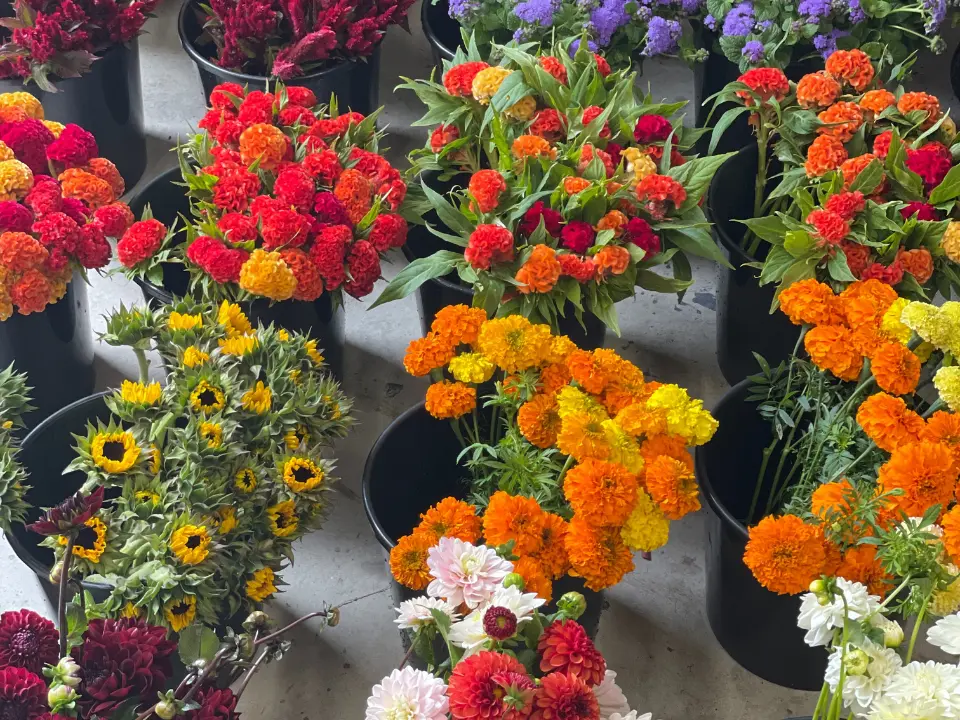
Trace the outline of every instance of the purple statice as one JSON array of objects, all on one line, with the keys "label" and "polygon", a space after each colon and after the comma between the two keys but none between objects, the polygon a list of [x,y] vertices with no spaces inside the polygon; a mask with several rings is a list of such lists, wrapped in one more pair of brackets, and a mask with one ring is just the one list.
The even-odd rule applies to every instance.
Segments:
[{"label": "purple statice", "polygon": [[469,25],[475,15],[480,9],[480,2],[477,0],[449,0],[449,16],[461,23]]},{"label": "purple statice", "polygon": [[557,2],[554,0],[525,0],[514,7],[514,14],[521,20],[526,23],[539,25],[541,27],[550,27],[553,22],[554,15],[557,9]]},{"label": "purple statice", "polygon": [[717,19],[711,14],[708,14],[704,19],[704,24],[711,30],[716,30],[718,23]]},{"label": "purple statice", "polygon": [[743,2],[734,7],[725,17],[723,25],[723,35],[728,36],[745,36],[751,33],[755,23],[753,12],[754,8],[752,2]]},{"label": "purple statice", "polygon": [[832,4],[830,0],[801,0],[797,9],[799,15],[805,19],[807,23],[816,24],[829,15],[832,9]]},{"label": "purple statice", "polygon": [[813,39],[813,43],[816,50],[821,53],[822,57],[827,58],[837,50],[837,40],[842,37],[848,36],[849,32],[837,30],[833,30],[828,33],[815,35]]},{"label": "purple statice", "polygon": [[859,24],[867,19],[866,13],[861,6],[860,0],[848,0],[848,4],[849,18],[852,23]]},{"label": "purple statice", "polygon": [[674,20],[669,20],[655,15],[649,22],[645,48],[642,54],[649,57],[674,53],[679,49],[679,40],[682,34],[682,28],[679,22]]},{"label": "purple statice", "polygon": [[750,62],[755,64],[760,62],[764,56],[764,46],[762,42],[758,40],[747,41],[742,50],[742,55],[748,58]]},{"label": "purple statice", "polygon": [[[577,37],[571,44],[569,49],[569,53],[571,57],[575,56],[579,50],[581,43],[581,39]],[[597,52],[598,46],[593,41],[589,40],[587,42],[587,47],[590,52]]]}]

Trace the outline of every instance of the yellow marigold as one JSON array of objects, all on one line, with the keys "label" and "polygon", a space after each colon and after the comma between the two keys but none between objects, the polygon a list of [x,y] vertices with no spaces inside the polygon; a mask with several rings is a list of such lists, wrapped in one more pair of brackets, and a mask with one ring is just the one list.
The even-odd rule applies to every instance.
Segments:
[{"label": "yellow marigold", "polygon": [[540,562],[532,556],[527,555],[520,558],[514,563],[514,572],[522,577],[524,584],[524,592],[533,593],[547,602],[552,599],[553,585],[544,568]]},{"label": "yellow marigold", "polygon": [[160,384],[156,381],[146,385],[139,382],[132,382],[128,380],[123,380],[121,387],[121,398],[123,401],[143,406],[150,406],[154,405],[159,401],[162,391]]},{"label": "yellow marigold", "polygon": [[547,363],[554,364],[565,363],[566,359],[577,349],[576,345],[570,338],[565,335],[552,336],[545,360]]},{"label": "yellow marigold", "polygon": [[571,414],[584,414],[599,423],[609,418],[602,405],[593,398],[573,386],[565,385],[556,395],[558,413],[561,418]]},{"label": "yellow marigold", "polygon": [[511,315],[506,317],[489,320],[482,325],[478,338],[479,351],[505,372],[515,372],[537,366],[543,363],[549,353],[552,339],[549,327],[545,325],[535,325],[521,315]]},{"label": "yellow marigold", "polygon": [[44,120],[44,113],[42,105],[40,101],[30,93],[21,91],[0,94],[0,108],[5,108],[12,107],[20,109],[29,118],[37,120]]},{"label": "yellow marigold", "polygon": [[448,368],[453,376],[458,382],[477,384],[483,383],[491,379],[495,369],[495,365],[480,353],[465,353],[449,360]]},{"label": "yellow marigold", "polygon": [[5,201],[22,199],[33,186],[33,174],[28,166],[16,159],[0,160],[0,200]]},{"label": "yellow marigold", "polygon": [[761,585],[771,591],[780,594],[798,594],[807,590],[811,582],[823,573],[827,559],[824,540],[819,527],[807,524],[793,514],[780,517],[770,516],[764,518],[749,531],[749,538],[744,555],[744,562]]},{"label": "yellow marigold", "polygon": [[256,336],[245,335],[247,336],[236,336],[218,340],[218,345],[224,355],[242,357],[251,353],[258,347],[258,340]]},{"label": "yellow marigold", "polygon": [[[72,549],[72,555],[94,564],[99,563],[102,556],[106,549],[106,540],[108,532],[106,524],[97,517],[91,517],[84,524],[86,529],[78,533]],[[65,546],[69,543],[66,537],[61,536],[57,539],[61,546]]]},{"label": "yellow marigold", "polygon": [[175,311],[171,311],[167,321],[167,329],[171,331],[188,331],[200,328],[203,324],[203,319],[201,314],[186,314]]},{"label": "yellow marigold", "polygon": [[274,583],[275,574],[273,570],[267,566],[254,572],[250,578],[245,582],[245,594],[251,600],[258,603],[267,599],[277,592],[277,588]]},{"label": "yellow marigold", "polygon": [[98,433],[94,436],[90,449],[90,454],[95,465],[112,474],[126,472],[135,464],[140,454],[140,449],[131,433],[123,431],[111,433]]},{"label": "yellow marigold", "polygon": [[3,161],[17,159],[12,149],[0,140],[0,161]]},{"label": "yellow marigold", "polygon": [[631,188],[636,187],[640,181],[649,176],[657,174],[658,170],[656,163],[648,154],[635,147],[626,147],[621,152],[621,156],[626,162],[625,168],[630,180],[629,184]]},{"label": "yellow marigold", "polygon": [[282,161],[287,149],[288,141],[285,135],[279,128],[267,123],[256,123],[244,129],[239,138],[239,149],[242,163],[248,166],[257,160],[261,169],[266,170],[273,170]]},{"label": "yellow marigold", "polygon": [[902,494],[890,496],[891,504],[912,517],[921,517],[934,503],[946,507],[953,495],[959,469],[954,460],[950,447],[941,443],[917,442],[902,445],[894,450],[890,458],[880,469],[878,475],[878,490],[884,493],[899,489]]},{"label": "yellow marigold", "polygon": [[646,489],[668,519],[678,520],[687,514],[700,509],[699,490],[694,475],[684,463],[668,456],[662,455],[646,466],[645,484]]},{"label": "yellow marigold", "polygon": [[561,423],[557,438],[556,445],[563,453],[572,457],[580,463],[588,459],[605,460],[610,456],[610,449],[602,421],[595,416],[582,412],[573,412],[565,414],[561,413]]},{"label": "yellow marigold", "polygon": [[951,221],[948,226],[941,239],[940,245],[949,259],[954,262],[960,263],[960,221]]},{"label": "yellow marigold", "polygon": [[950,558],[956,563],[960,563],[960,505],[956,505],[942,517],[940,524],[943,529],[943,538],[944,548]]},{"label": "yellow marigold", "polygon": [[829,286],[814,279],[806,279],[792,284],[779,294],[780,307],[793,324],[823,325],[838,324],[842,319],[834,292]]},{"label": "yellow marigold", "polygon": [[240,287],[253,294],[279,301],[291,298],[296,288],[297,282],[295,275],[289,267],[283,260],[279,252],[256,249],[242,265],[240,273]]},{"label": "yellow marigold", "polygon": [[804,337],[804,346],[813,363],[821,369],[830,371],[838,378],[845,381],[851,381],[857,378],[862,368],[863,358],[853,345],[851,332],[846,328],[838,326],[818,326],[809,330]]},{"label": "yellow marigold", "polygon": [[881,320],[881,334],[888,339],[898,342],[904,345],[908,344],[912,335],[911,329],[901,322],[901,314],[905,307],[909,304],[909,300],[898,297],[884,314]]},{"label": "yellow marigold", "polygon": [[195,410],[207,414],[221,410],[225,407],[226,399],[222,390],[202,379],[193,389],[189,397],[190,406]]},{"label": "yellow marigold", "polygon": [[184,350],[183,359],[184,366],[190,368],[196,367],[209,361],[209,354],[199,349],[197,346],[191,345]]},{"label": "yellow marigold", "polygon": [[565,538],[568,527],[567,523],[561,516],[544,511],[541,532],[541,544],[539,550],[532,555],[539,561],[547,576],[553,580],[557,580],[564,576],[569,569],[569,560],[565,546]]},{"label": "yellow marigold", "polygon": [[170,549],[183,564],[194,565],[201,563],[208,557],[211,539],[204,526],[186,525],[174,531],[170,540]]},{"label": "yellow marigold", "polygon": [[621,530],[621,536],[626,545],[633,551],[651,552],[663,546],[667,543],[669,535],[669,521],[663,512],[646,491],[638,488],[637,495],[637,500],[631,513]]},{"label": "yellow marigold", "polygon": [[487,105],[499,89],[506,77],[510,75],[512,71],[502,67],[489,67],[482,70],[474,76],[471,87],[473,98],[482,104]]},{"label": "yellow marigold", "polygon": [[884,393],[876,393],[865,400],[858,409],[856,419],[869,438],[885,451],[892,452],[902,445],[917,441],[924,428],[923,418],[908,408],[903,400]]},{"label": "yellow marigold", "polygon": [[524,437],[534,446],[545,449],[551,447],[556,441],[560,425],[560,417],[557,411],[557,405],[555,397],[549,393],[537,393],[527,402],[520,406],[517,415],[517,424]]},{"label": "yellow marigold", "polygon": [[522,162],[527,158],[532,158],[545,157],[551,159],[556,159],[557,152],[546,139],[533,135],[520,135],[513,143],[511,147],[512,153],[517,160]]},{"label": "yellow marigold", "polygon": [[599,591],[617,584],[634,566],[632,554],[621,537],[620,527],[597,527],[575,517],[569,524],[565,539],[565,543],[571,566],[570,575],[582,577],[587,588],[595,591]]},{"label": "yellow marigold", "polygon": [[172,599],[164,605],[164,614],[171,628],[175,632],[179,632],[189,626],[194,622],[196,615],[196,596],[188,595],[178,599]]},{"label": "yellow marigold", "polygon": [[444,380],[433,384],[427,389],[425,401],[426,410],[434,417],[438,419],[453,419],[458,418],[476,409],[476,389],[459,382],[451,382]]},{"label": "yellow marigold", "polygon": [[507,117],[520,122],[525,122],[531,119],[537,110],[536,101],[533,97],[528,95],[520,99],[520,100],[504,110],[503,112]]},{"label": "yellow marigold", "polygon": [[543,540],[542,533],[544,521],[544,513],[537,501],[533,498],[497,491],[491,497],[483,517],[483,531],[486,543],[496,548],[513,540],[513,553],[520,556],[537,552],[541,547]]},{"label": "yellow marigold", "polygon": [[58,138],[65,128],[65,126],[59,122],[48,120],[42,120],[42,122],[47,129],[53,134],[55,138]]},{"label": "yellow marigold", "polygon": [[563,487],[564,495],[574,512],[576,517],[597,526],[622,525],[630,515],[635,504],[638,485],[636,477],[620,464],[595,460],[588,458],[570,468],[564,478]]},{"label": "yellow marigold", "polygon": [[392,575],[397,582],[411,590],[420,591],[424,590],[432,579],[427,563],[428,552],[435,543],[428,534],[411,534],[401,538],[391,550],[389,560]]},{"label": "yellow marigold", "polygon": [[234,479],[234,487],[241,492],[245,494],[252,493],[258,485],[256,475],[251,468],[244,468],[236,472]]},{"label": "yellow marigold", "polygon": [[561,361],[560,362],[552,363],[541,368],[538,381],[538,386],[545,393],[551,395],[555,394],[568,385],[572,378],[569,370],[565,362]]},{"label": "yellow marigold", "polygon": [[606,439],[609,450],[607,460],[621,465],[634,475],[638,475],[643,471],[644,461],[640,453],[638,441],[629,434],[613,420],[609,419],[601,423]]},{"label": "yellow marigold", "polygon": [[431,332],[450,346],[454,347],[460,344],[474,344],[477,340],[482,325],[487,319],[486,312],[481,308],[475,308],[462,304],[445,306],[445,307],[438,311],[431,325]]},{"label": "yellow marigold", "polygon": [[255,386],[243,394],[241,399],[243,408],[257,414],[265,414],[270,410],[272,402],[272,393],[270,388],[266,387],[262,381],[257,381]]},{"label": "yellow marigold", "polygon": [[246,335],[252,331],[252,327],[247,317],[242,310],[239,305],[224,300],[221,304],[218,311],[218,322],[226,331],[228,337],[233,337],[237,335]]},{"label": "yellow marigold", "polygon": [[297,493],[307,492],[316,488],[323,482],[325,475],[323,469],[309,458],[301,457],[291,457],[284,462],[282,468],[282,477],[285,484],[293,491]]},{"label": "yellow marigold", "polygon": [[430,331],[425,337],[414,339],[408,346],[404,356],[404,367],[408,373],[416,377],[426,376],[433,370],[445,367],[454,357],[455,345],[446,337]]},{"label": "yellow marigold", "polygon": [[286,500],[267,508],[267,514],[268,526],[274,536],[281,537],[287,537],[293,534],[297,531],[299,524],[299,518],[296,513],[296,508],[294,500]]},{"label": "yellow marigold", "polygon": [[684,438],[692,445],[703,445],[712,438],[718,426],[718,422],[703,407],[702,400],[690,398],[686,390],[676,385],[669,384],[658,387],[647,400],[646,407],[651,410],[666,410],[667,432]]},{"label": "yellow marigold", "polygon": [[934,376],[934,384],[941,398],[954,413],[960,411],[960,366],[951,366],[947,367],[941,367]]},{"label": "yellow marigold", "polygon": [[469,543],[477,543],[480,537],[482,529],[482,521],[476,514],[475,506],[452,497],[447,497],[420,515],[421,520],[414,533],[429,536],[434,544],[442,537],[449,537],[456,538]]},{"label": "yellow marigold", "polygon": [[222,437],[223,433],[222,428],[219,424],[208,422],[200,422],[199,433],[201,438],[206,439],[208,448],[215,449],[221,447],[222,443]]}]

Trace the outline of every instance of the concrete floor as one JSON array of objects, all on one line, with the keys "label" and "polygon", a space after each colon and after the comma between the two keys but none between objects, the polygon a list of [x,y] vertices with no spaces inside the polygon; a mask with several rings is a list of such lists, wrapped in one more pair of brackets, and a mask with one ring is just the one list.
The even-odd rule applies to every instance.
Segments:
[{"label": "concrete floor", "polygon": [[[398,664],[403,654],[393,620],[385,555],[369,529],[360,498],[360,475],[369,448],[394,417],[421,399],[426,384],[404,374],[400,360],[407,343],[419,334],[418,312],[412,297],[367,313],[364,303],[347,298],[346,392],[355,397],[359,427],[336,448],[341,478],[333,511],[324,529],[309,536],[296,549],[297,564],[283,574],[290,587],[269,608],[279,620],[305,615],[323,602],[337,604],[352,600],[343,610],[341,625],[320,635],[312,622],[296,637],[290,655],[258,675],[243,698],[245,716],[267,720],[336,720],[362,717],[369,689]],[[741,669],[721,650],[706,622],[703,593],[704,510],[674,524],[670,543],[608,593],[609,603],[597,641],[633,707],[665,720],[776,719],[810,712],[816,696],[787,690],[761,680]],[[639,365],[652,378],[679,383],[712,406],[727,388],[715,363],[715,266],[694,262],[694,284],[680,305],[674,297],[644,293],[619,305],[623,337],[608,336],[608,345]],[[169,3],[149,25],[140,45],[145,104],[153,173],[173,164],[170,146],[201,117],[204,107],[199,78],[176,38],[175,3]],[[423,130],[408,127],[422,112],[410,93],[392,93],[399,76],[426,77],[430,67],[429,49],[419,27],[419,5],[410,12],[412,34],[393,28],[384,43],[380,94],[393,162],[404,168],[403,155],[423,142]],[[45,607],[47,602],[36,580],[0,539],[0,608]],[[677,62],[648,62],[643,70],[656,95],[673,100],[692,96],[692,73]],[[99,316],[122,301],[128,305],[141,300],[137,288],[120,277],[94,279],[89,298],[96,329],[103,324]],[[137,373],[133,356],[102,345],[98,350],[98,385],[105,388]],[[923,77],[943,99],[950,97],[947,73],[949,55],[928,59]],[[390,277],[403,261],[399,254],[386,272]]]}]

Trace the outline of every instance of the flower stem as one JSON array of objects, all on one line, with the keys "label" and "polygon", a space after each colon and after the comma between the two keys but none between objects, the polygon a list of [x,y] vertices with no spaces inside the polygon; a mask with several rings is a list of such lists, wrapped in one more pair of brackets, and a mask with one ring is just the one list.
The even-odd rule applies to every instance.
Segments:
[{"label": "flower stem", "polygon": [[574,459],[572,456],[568,456],[564,464],[558,477],[557,486],[562,489],[563,485],[563,481],[568,470],[573,463]]},{"label": "flower stem", "polygon": [[149,368],[150,364],[145,352],[142,348],[135,348],[133,350],[137,358],[139,370],[139,379],[141,383],[146,384],[149,379]]},{"label": "flower stem", "polygon": [[908,647],[904,663],[905,665],[911,662],[916,641],[932,595],[936,584],[931,582],[930,589],[926,595],[922,606],[917,616]]},{"label": "flower stem", "polygon": [[67,651],[68,629],[66,615],[67,589],[69,580],[69,573],[76,536],[72,532],[68,538],[61,569],[59,581],[58,608],[59,643],[59,652],[61,658],[65,656]]},{"label": "flower stem", "polygon": [[302,623],[312,618],[320,616],[328,617],[330,610],[322,610],[310,613],[299,618],[281,629],[274,632],[257,640],[253,645],[258,646],[275,639]]},{"label": "flower stem", "polygon": [[254,662],[244,677],[238,689],[234,694],[237,699],[239,700],[250,681],[261,665],[270,654],[270,650],[265,650]]}]

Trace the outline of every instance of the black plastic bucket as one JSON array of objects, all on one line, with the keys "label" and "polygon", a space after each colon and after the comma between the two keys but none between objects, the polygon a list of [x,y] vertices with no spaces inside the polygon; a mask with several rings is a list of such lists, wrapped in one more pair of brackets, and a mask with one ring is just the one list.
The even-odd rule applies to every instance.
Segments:
[{"label": "black plastic bucket", "polygon": [[742,560],[749,534],[741,519],[747,516],[760,466],[762,451],[769,443],[773,433],[769,423],[760,416],[755,403],[745,402],[750,383],[744,380],[729,391],[712,411],[720,426],[711,442],[695,449],[696,474],[704,496],[712,511],[707,520],[707,543],[705,558],[707,616],[711,628],[724,650],[746,670],[772,683],[799,690],[819,690],[822,686],[827,657],[823,648],[811,648],[803,641],[804,633],[797,625],[800,602],[799,596],[778,595],[763,588]]},{"label": "black plastic bucket", "polygon": [[743,250],[740,245],[747,227],[738,221],[753,217],[754,193],[758,151],[756,145],[745,147],[719,167],[709,188],[707,208],[708,218],[713,224],[714,237],[735,269],[719,268],[719,280],[717,290],[717,361],[724,378],[732,385],[761,370],[753,354],[758,353],[774,366],[787,359],[795,347],[800,330],[781,312],[769,313],[775,294],[775,284],[759,286],[759,270],[743,265],[758,261]]},{"label": "black plastic bucket", "polygon": [[462,44],[461,25],[449,15],[449,0],[439,0],[435,3],[430,0],[422,0],[421,9],[421,22],[424,34],[429,43],[433,60],[438,73],[443,73],[443,60],[452,61],[456,50]]},{"label": "black plastic bucket", "polygon": [[[85,475],[77,470],[64,475],[62,470],[77,457],[74,450],[76,442],[72,434],[85,436],[87,423],[110,420],[110,413],[104,402],[109,391],[85,397],[62,408],[34,428],[24,439],[18,459],[28,474],[30,488],[24,498],[30,505],[24,525],[15,525],[6,537],[18,558],[35,573],[49,592],[54,589],[48,578],[54,563],[54,555],[51,549],[38,545],[44,538],[24,526],[35,521],[42,515],[44,508],[55,506],[78,491],[86,479]],[[84,587],[94,592],[101,601],[110,590],[109,586],[85,582]]]},{"label": "black plastic bucket", "polygon": [[24,419],[28,428],[36,425],[59,409],[93,392],[95,377],[93,338],[87,298],[86,282],[76,272],[67,287],[66,295],[40,312],[23,315],[16,311],[7,320],[0,322],[0,367],[5,368],[12,362],[16,370],[27,373],[27,384],[32,388],[30,392],[32,405],[37,409],[27,414]]},{"label": "black plastic bucket", "polygon": [[[348,109],[368,115],[379,107],[380,45],[369,57],[353,60],[339,60],[329,68],[290,79],[285,84],[306,87],[313,91],[320,103],[328,104],[332,93],[336,96],[339,108],[342,112]],[[202,32],[203,21],[198,16],[198,6],[196,0],[186,0],[180,9],[178,21],[179,36],[184,49],[197,66],[205,99],[209,101],[210,93],[220,83],[231,82],[253,89],[264,89],[275,81],[271,78],[241,73],[222,68],[214,62],[210,50],[198,47],[196,43]]]},{"label": "black plastic bucket", "polygon": [[[438,420],[429,415],[422,403],[407,410],[385,429],[368,455],[363,472],[362,489],[365,512],[378,541],[387,553],[402,536],[409,534],[420,521],[420,514],[445,497],[463,498],[466,494],[466,472],[456,461],[461,448],[449,422]],[[553,601],[570,591],[581,592],[586,600],[586,610],[578,621],[592,638],[596,636],[604,603],[603,593],[587,590],[580,579],[566,577],[554,583]],[[393,581],[393,594],[396,604],[424,593],[410,590]],[[556,612],[555,603],[544,607],[544,613]]]},{"label": "black plastic bucket", "polygon": [[42,91],[34,84],[25,87],[20,78],[0,79],[0,92],[28,91],[39,99],[43,106],[45,118],[64,124],[73,123],[92,133],[96,139],[100,156],[110,160],[116,165],[128,188],[132,188],[140,178],[146,166],[147,156],[144,130],[139,48],[138,40],[134,39],[127,45],[114,46],[95,61],[88,72],[77,78],[53,79],[57,92]]}]

